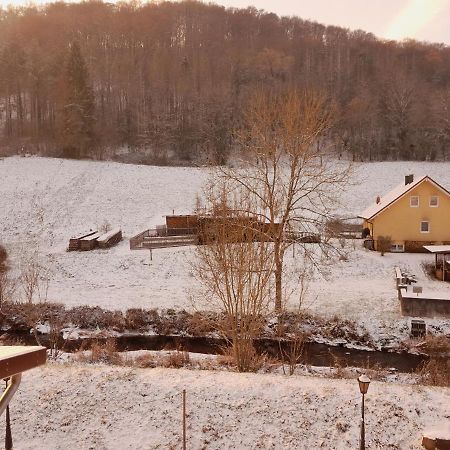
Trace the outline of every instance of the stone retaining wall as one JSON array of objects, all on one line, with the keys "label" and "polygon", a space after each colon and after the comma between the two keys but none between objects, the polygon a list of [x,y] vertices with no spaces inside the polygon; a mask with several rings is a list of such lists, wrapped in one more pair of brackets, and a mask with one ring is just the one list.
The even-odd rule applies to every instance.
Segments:
[{"label": "stone retaining wall", "polygon": [[414,294],[409,294],[405,296],[406,287],[403,285],[399,285],[398,292],[401,308],[401,312],[403,316],[422,317],[426,317],[433,318],[437,317],[450,318],[450,299],[446,299],[430,298],[424,298],[422,293],[422,297],[415,297]]}]

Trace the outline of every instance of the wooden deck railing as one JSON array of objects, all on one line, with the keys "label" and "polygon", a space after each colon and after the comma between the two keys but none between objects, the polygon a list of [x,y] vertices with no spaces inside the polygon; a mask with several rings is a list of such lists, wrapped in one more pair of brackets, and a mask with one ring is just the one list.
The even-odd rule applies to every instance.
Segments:
[{"label": "wooden deck railing", "polygon": [[171,247],[189,245],[196,245],[198,242],[197,229],[193,228],[159,228],[157,229],[149,229],[142,232],[130,239],[130,249],[134,250],[156,248]]}]

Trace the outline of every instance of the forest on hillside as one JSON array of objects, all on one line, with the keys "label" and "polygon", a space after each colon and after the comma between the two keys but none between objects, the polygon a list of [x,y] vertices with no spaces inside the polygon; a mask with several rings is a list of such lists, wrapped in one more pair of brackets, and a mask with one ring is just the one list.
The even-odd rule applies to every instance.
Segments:
[{"label": "forest on hillside", "polygon": [[114,4],[91,1],[76,4],[56,3],[40,6],[0,9],[0,154],[28,152],[44,155],[81,158],[112,159],[149,164],[195,164],[208,162],[225,163],[235,144],[233,132],[241,122],[243,109],[254,92],[314,89],[326,94],[334,117],[333,126],[324,139],[337,154],[357,160],[392,160],[396,159],[441,160],[450,158],[450,46],[412,41],[382,41],[369,33],[322,25],[295,17],[282,17],[253,8],[237,9],[193,1],[139,4],[135,2]]}]

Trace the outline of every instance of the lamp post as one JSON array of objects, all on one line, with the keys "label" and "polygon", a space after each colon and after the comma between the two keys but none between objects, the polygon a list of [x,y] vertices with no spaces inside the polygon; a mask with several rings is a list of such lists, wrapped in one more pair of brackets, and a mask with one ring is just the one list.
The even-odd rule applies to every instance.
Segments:
[{"label": "lamp post", "polygon": [[358,378],[359,388],[362,395],[361,414],[361,423],[360,446],[360,450],[365,450],[365,430],[364,407],[364,403],[365,395],[367,392],[369,387],[370,381],[369,376],[368,378],[366,375],[362,375]]}]

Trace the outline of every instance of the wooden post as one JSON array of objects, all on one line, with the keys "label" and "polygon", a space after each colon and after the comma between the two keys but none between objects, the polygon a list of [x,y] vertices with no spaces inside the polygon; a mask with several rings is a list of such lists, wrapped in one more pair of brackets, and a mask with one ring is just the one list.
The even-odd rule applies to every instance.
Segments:
[{"label": "wooden post", "polygon": [[[10,417],[9,404],[6,408],[6,421],[5,442],[5,450],[13,450],[12,432],[11,433]],[[8,385],[8,378],[6,381],[6,388]]]},{"label": "wooden post", "polygon": [[360,450],[365,450],[365,427],[364,408],[364,394],[362,394],[361,414],[361,419],[360,438]]},{"label": "wooden post", "polygon": [[183,433],[183,447],[182,445],[183,450],[186,450],[186,391],[187,390],[183,389],[182,394],[182,413]]},{"label": "wooden post", "polygon": [[443,254],[442,257],[442,281],[445,281],[445,254]]}]

